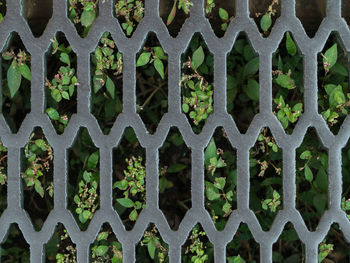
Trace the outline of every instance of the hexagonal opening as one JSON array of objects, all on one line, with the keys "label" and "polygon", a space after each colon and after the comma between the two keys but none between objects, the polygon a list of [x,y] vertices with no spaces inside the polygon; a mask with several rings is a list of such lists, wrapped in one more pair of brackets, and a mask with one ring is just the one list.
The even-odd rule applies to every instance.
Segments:
[{"label": "hexagonal opening", "polygon": [[[46,28],[47,25],[52,16],[53,12],[53,0],[22,0],[23,9],[22,12],[23,16],[26,20],[32,32],[35,37],[40,37],[43,33]],[[45,10],[45,12],[42,11]]]},{"label": "hexagonal opening", "polygon": [[283,263],[281,262],[305,262],[305,248],[304,244],[300,241],[297,233],[294,228],[292,223],[288,222],[285,226],[279,238],[273,245],[273,254],[272,252],[273,262]]},{"label": "hexagonal opening", "polygon": [[318,245],[318,256],[319,262],[347,262],[349,258],[350,254],[350,244],[345,238],[339,225],[335,223],[330,226],[330,229],[327,235],[322,242]]},{"label": "hexagonal opening", "polygon": [[43,225],[48,215],[53,208],[53,161],[54,155],[53,150],[45,137],[41,128],[35,128],[28,141],[22,150],[22,166],[21,173],[24,197],[24,208],[28,213],[33,223],[35,229],[39,231]]},{"label": "hexagonal opening", "polygon": [[142,49],[137,56],[136,61],[136,89],[137,111],[144,122],[148,131],[151,133],[155,132],[163,114],[167,112],[168,98],[167,90],[168,92],[168,59],[167,55],[162,48],[155,33],[149,34],[145,43]]},{"label": "hexagonal opening", "polygon": [[301,22],[307,34],[310,38],[314,37],[322,21],[326,16],[327,4],[327,0],[309,0],[311,1],[296,0],[296,15],[297,17]]},{"label": "hexagonal opening", "polygon": [[328,207],[328,153],[320,141],[314,128],[309,128],[306,133],[302,143],[296,150],[296,182],[297,188],[296,207],[300,212],[309,230],[313,232],[316,228],[322,215]]},{"label": "hexagonal opening", "polygon": [[190,15],[190,11],[193,5],[192,1],[190,0],[175,1],[171,0],[160,0],[159,2],[160,6],[159,11],[160,16],[167,27],[170,35],[175,38],[179,33],[186,20]]},{"label": "hexagonal opening", "polygon": [[46,78],[45,82],[46,102],[46,112],[58,134],[62,134],[69,122],[72,115],[77,112],[77,86],[79,85],[77,77],[77,58],[63,33],[59,32],[53,39],[49,50],[46,54]]},{"label": "hexagonal opening", "polygon": [[91,111],[97,120],[104,134],[108,134],[110,131],[117,117],[122,111],[122,103],[123,83],[122,79],[123,75],[123,60],[122,55],[118,50],[109,32],[105,32],[95,50],[91,55],[92,82],[91,84],[92,88],[91,101]]},{"label": "hexagonal opening", "polygon": [[237,197],[236,193],[237,177],[237,159],[236,150],[232,147],[224,129],[220,127],[215,132],[204,152],[205,178],[205,189],[206,187],[205,196],[205,205],[213,220],[217,229],[220,231],[224,229],[227,221],[233,210],[237,209]]},{"label": "hexagonal opening", "polygon": [[205,232],[199,223],[194,226],[187,239],[185,243],[182,247],[182,262],[190,262],[196,260],[200,262],[214,262],[214,246],[209,240]]},{"label": "hexagonal opening", "polygon": [[60,223],[58,223],[53,234],[48,242],[44,247],[45,251],[46,262],[50,263],[63,262],[77,262],[77,254],[76,245],[72,241],[65,227]]},{"label": "hexagonal opening", "polygon": [[169,249],[168,244],[164,242],[157,228],[154,224],[150,224],[144,233],[142,237],[140,242],[136,245],[136,262],[142,263],[165,262],[169,262],[168,252],[169,254]]},{"label": "hexagonal opening", "polygon": [[248,225],[244,223],[241,223],[238,229],[231,242],[227,244],[226,251],[227,260],[231,260],[231,262],[245,262],[259,262],[260,260],[259,253],[260,255],[260,248],[259,244],[255,241],[253,236],[250,231]]},{"label": "hexagonal opening", "polygon": [[181,61],[182,72],[181,79],[182,110],[186,115],[195,133],[200,133],[205,123],[209,116],[213,111],[214,83],[214,70],[213,63],[214,59],[201,35],[197,32],[192,38],[188,48],[182,56]]},{"label": "hexagonal opening", "polygon": [[259,57],[252,47],[246,35],[241,33],[236,40],[232,50],[227,57],[227,111],[233,118],[240,132],[245,133],[254,117],[258,113],[259,109]]},{"label": "hexagonal opening", "polygon": [[323,50],[318,56],[318,109],[320,113],[326,121],[331,131],[335,134],[337,134],[350,109],[350,95],[348,94],[350,90],[349,85],[349,61],[350,57],[348,52],[345,49],[342,42],[337,34],[333,33],[327,41]]},{"label": "hexagonal opening", "polygon": [[303,107],[304,82],[303,57],[298,49],[296,44],[292,37],[291,33],[287,32],[273,56],[272,61],[272,71],[273,85],[272,89],[273,95],[273,112],[281,123],[283,127],[288,134],[291,134],[300,116],[302,115],[304,106]]},{"label": "hexagonal opening", "polygon": [[73,144],[68,152],[69,162],[68,198],[68,208],[73,214],[77,221],[79,226],[82,230],[86,230],[97,209],[99,208],[100,197],[99,182],[100,184],[99,159],[99,149],[94,144],[88,132],[87,128],[80,128]]},{"label": "hexagonal opening", "polygon": [[0,247],[1,249],[1,256],[0,258],[1,262],[29,262],[30,260],[30,250],[29,245],[26,241],[18,225],[16,224],[11,224],[8,231],[4,241],[2,242]]},{"label": "hexagonal opening", "polygon": [[118,240],[113,232],[113,230],[109,224],[105,222],[102,226],[93,244],[90,245],[90,260],[95,263],[100,262],[109,262],[122,263],[123,258],[122,249],[122,244]]},{"label": "hexagonal opening", "polygon": [[165,215],[170,226],[173,230],[177,230],[186,213],[192,207],[191,200],[191,151],[185,143],[181,134],[177,128],[171,128],[162,147],[159,150],[159,206]]},{"label": "hexagonal opening", "polygon": [[215,34],[219,37],[223,37],[225,34],[228,27],[230,23],[234,18],[235,14],[235,0],[229,1],[221,1],[207,0],[205,3],[205,15],[208,19],[213,29]]},{"label": "hexagonal opening", "polygon": [[8,164],[7,153],[7,149],[0,140],[0,197],[1,195],[0,202],[0,217],[1,215],[7,207],[7,168]]},{"label": "hexagonal opening", "polygon": [[68,9],[68,16],[71,21],[74,25],[79,35],[84,38],[87,36],[90,29],[92,25],[98,16],[99,14],[98,3],[100,2],[97,0],[91,0],[87,1],[83,0],[69,0],[67,1]]},{"label": "hexagonal opening", "polygon": [[146,170],[145,165],[146,161],[145,156],[146,158],[145,149],[140,144],[133,129],[129,127],[126,128],[119,144],[113,151],[113,206],[121,218],[127,230],[131,230],[135,224],[138,217],[141,212],[146,206],[146,181],[145,183]]},{"label": "hexagonal opening", "polygon": [[279,210],[282,209],[282,161],[282,150],[277,146],[276,142],[268,128],[263,128],[259,134],[257,141],[250,151],[250,207],[254,212],[264,231],[269,230]]},{"label": "hexagonal opening", "polygon": [[275,23],[276,19],[281,16],[281,4],[279,0],[265,0],[263,1],[249,0],[250,17],[253,18],[260,32],[263,37],[268,37],[271,32],[272,28]]},{"label": "hexagonal opening", "polygon": [[115,0],[114,10],[113,14],[118,20],[124,32],[127,37],[131,37],[133,33],[143,17],[144,17],[144,9],[145,5],[144,0],[129,1],[119,0]]},{"label": "hexagonal opening", "polygon": [[18,34],[14,32],[9,37],[2,53],[2,64],[1,62],[3,79],[2,94],[2,112],[8,125],[13,133],[17,132],[26,116],[30,112],[31,108],[30,99],[31,101],[31,55],[26,50],[21,39]]}]

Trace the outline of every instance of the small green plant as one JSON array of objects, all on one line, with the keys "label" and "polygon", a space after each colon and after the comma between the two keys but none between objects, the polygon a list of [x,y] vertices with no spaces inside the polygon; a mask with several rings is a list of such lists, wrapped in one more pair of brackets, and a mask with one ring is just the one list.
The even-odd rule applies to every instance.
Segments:
[{"label": "small green plant", "polygon": [[257,14],[257,17],[263,16],[260,18],[260,22],[259,24],[264,36],[266,36],[268,35],[270,30],[273,23],[273,18],[276,14],[277,12],[277,8],[279,5],[279,0],[271,0],[271,4],[268,7],[267,11],[263,14]]},{"label": "small green plant", "polygon": [[169,14],[167,19],[167,23],[168,27],[174,20],[177,12],[177,10],[181,10],[187,15],[188,15],[193,4],[191,0],[174,0],[173,6],[170,13]]},{"label": "small green plant", "polygon": [[51,55],[53,57],[52,67],[49,72],[44,85],[47,87],[47,91],[50,95],[48,99],[46,112],[53,123],[58,133],[62,133],[67,125],[71,116],[71,112],[67,110],[66,104],[75,99],[76,95],[76,88],[79,84],[76,75],[76,63],[75,58],[72,53],[72,48],[68,45],[64,43],[60,43],[55,36],[52,41],[51,49],[52,47]]},{"label": "small green plant", "polygon": [[319,247],[318,260],[319,263],[321,263],[328,255],[328,254],[332,252],[334,248],[334,245],[332,244],[327,244],[326,241],[327,240],[323,240]]},{"label": "small green plant", "polygon": [[145,232],[141,241],[141,246],[147,246],[147,249],[149,257],[156,262],[157,262],[161,263],[168,262],[168,246],[161,240],[160,235],[156,227],[154,226],[149,230],[151,231],[145,231]]},{"label": "small green plant", "polygon": [[196,225],[193,229],[189,237],[188,242],[189,240],[188,246],[186,246],[184,253],[185,254],[184,259],[189,262],[196,263],[200,263],[211,262],[208,260],[212,259],[212,255],[209,255],[209,249],[213,249],[211,247],[207,247],[208,245],[212,246],[209,242],[205,242],[206,237],[206,233],[200,229],[198,225]]},{"label": "small green plant", "polygon": [[86,37],[90,29],[98,14],[98,0],[69,0],[69,17],[72,22],[77,26],[78,32],[82,37]]},{"label": "small green plant", "polygon": [[128,37],[130,37],[138,24],[140,22],[144,15],[144,0],[117,0],[115,6],[115,12],[116,16],[119,20],[124,31]]}]

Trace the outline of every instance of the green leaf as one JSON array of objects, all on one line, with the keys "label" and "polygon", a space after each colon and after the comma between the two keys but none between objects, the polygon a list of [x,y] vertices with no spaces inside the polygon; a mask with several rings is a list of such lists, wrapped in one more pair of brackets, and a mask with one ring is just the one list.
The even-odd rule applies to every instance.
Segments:
[{"label": "green leaf", "polygon": [[132,221],[136,221],[136,220],[138,216],[137,210],[135,209],[133,209],[131,213],[129,215],[129,219]]},{"label": "green leaf", "polygon": [[147,246],[149,255],[150,255],[151,259],[154,259],[155,255],[155,251],[156,249],[154,239],[153,237],[150,241]]},{"label": "green leaf", "polygon": [[83,218],[86,220],[90,219],[90,218],[92,215],[92,213],[88,210],[84,210],[82,214]]},{"label": "green leaf", "polygon": [[293,79],[289,76],[285,74],[279,74],[275,80],[276,83],[283,88],[292,89],[296,88],[295,87],[295,83]]},{"label": "green leaf", "polygon": [[226,182],[226,178],[224,177],[218,177],[220,178],[215,178],[215,181],[214,186],[221,190],[225,187]]},{"label": "green leaf", "polygon": [[119,203],[124,207],[129,208],[134,207],[134,203],[131,199],[127,198],[121,198],[117,199],[118,202]]},{"label": "green leaf", "polygon": [[10,97],[13,98],[19,89],[21,84],[21,79],[22,79],[20,70],[16,61],[14,60],[13,60],[7,72],[7,77],[8,85],[10,93]]},{"label": "green leaf", "polygon": [[212,138],[208,146],[205,151],[204,156],[204,160],[206,165],[209,165],[210,163],[210,159],[214,157],[216,158],[217,156],[217,150],[215,142],[213,138]]},{"label": "green leaf", "polygon": [[180,163],[176,164],[170,165],[166,171],[168,173],[177,173],[187,168],[187,165],[181,164]]},{"label": "green leaf", "polygon": [[107,76],[106,83],[106,87],[107,91],[110,95],[113,100],[115,96],[115,85],[113,81],[108,77]]},{"label": "green leaf", "polygon": [[68,54],[66,53],[61,53],[60,57],[60,61],[68,65],[70,65],[70,59]]},{"label": "green leaf", "polygon": [[30,81],[31,79],[31,71],[29,67],[27,67],[29,66],[25,64],[21,64],[19,67],[21,74],[23,77]]},{"label": "green leaf", "polygon": [[225,9],[221,8],[219,8],[219,15],[222,20],[227,20],[229,19],[229,15],[227,11]]},{"label": "green leaf", "polygon": [[176,14],[177,8],[177,1],[174,1],[174,3],[170,13],[169,14],[167,20],[167,25],[170,25],[174,19]]},{"label": "green leaf", "polygon": [[136,64],[136,67],[143,66],[147,64],[150,60],[151,54],[151,52],[143,52],[139,57]]},{"label": "green leaf", "polygon": [[91,179],[92,174],[90,172],[84,171],[83,176],[84,180],[88,183],[92,180]]},{"label": "green leaf", "polygon": [[252,59],[245,65],[243,74],[244,76],[248,76],[253,75],[257,73],[259,69],[259,57],[256,57]]},{"label": "green leaf", "polygon": [[206,187],[206,196],[210,202],[211,201],[216,200],[220,198],[222,196],[219,194],[219,190],[211,183],[206,181],[205,183]]},{"label": "green leaf", "polygon": [[164,78],[164,67],[163,63],[160,59],[156,59],[155,61],[154,59],[154,66],[157,71],[163,80]]},{"label": "green leaf", "polygon": [[201,66],[204,61],[205,57],[203,49],[201,45],[197,50],[194,51],[191,62],[191,66],[193,69],[197,69],[200,65]]},{"label": "green leaf", "polygon": [[327,71],[334,66],[337,61],[338,53],[337,49],[337,45],[336,42],[333,46],[326,51],[323,57],[323,62],[325,70]]},{"label": "green leaf", "polygon": [[334,88],[329,96],[329,100],[330,106],[336,107],[336,106],[344,104],[346,101],[346,99],[342,89],[342,87],[343,86],[339,85]]},{"label": "green leaf", "polygon": [[46,111],[46,112],[51,120],[59,120],[60,117],[58,112],[54,109],[52,108],[48,108]]},{"label": "green leaf", "polygon": [[44,196],[44,190],[42,186],[40,181],[39,180],[35,180],[35,184],[34,187],[36,192],[43,198]]},{"label": "green leaf", "polygon": [[287,32],[286,35],[286,48],[289,55],[294,56],[295,56],[297,52],[297,48],[289,32]]},{"label": "green leaf", "polygon": [[88,165],[87,163],[88,169],[95,169],[98,163],[99,157],[99,151],[96,151],[90,155],[88,159]]},{"label": "green leaf", "polygon": [[61,95],[64,99],[69,100],[70,99],[69,94],[67,91],[63,91]]},{"label": "green leaf", "polygon": [[185,103],[183,104],[182,105],[182,109],[184,113],[188,113],[189,109],[189,105]]},{"label": "green leaf", "polygon": [[91,9],[93,10],[84,10],[81,16],[81,20],[80,20],[82,25],[85,27],[87,27],[91,26],[94,21],[96,17],[96,13],[95,9]]},{"label": "green leaf", "polygon": [[225,214],[228,214],[229,213],[231,208],[231,204],[227,202],[223,205],[222,210]]},{"label": "green leaf", "polygon": [[272,20],[269,14],[268,13],[264,13],[266,14],[261,18],[260,23],[261,28],[264,32],[268,31],[269,27],[270,28],[272,24]]},{"label": "green leaf", "polygon": [[243,87],[244,92],[245,92],[250,99],[254,101],[259,101],[259,84],[256,80],[252,79],[248,79],[248,85]]},{"label": "green leaf", "polygon": [[304,176],[305,174],[305,179],[310,182],[314,181],[313,180],[313,174],[311,170],[308,165],[305,165]]},{"label": "green leaf", "polygon": [[300,155],[300,159],[304,160],[312,158],[311,157],[311,152],[308,150],[305,151]]},{"label": "green leaf", "polygon": [[101,246],[97,246],[97,249],[96,247],[95,252],[97,256],[101,256],[105,255],[108,251],[109,247],[106,245],[99,245]]}]

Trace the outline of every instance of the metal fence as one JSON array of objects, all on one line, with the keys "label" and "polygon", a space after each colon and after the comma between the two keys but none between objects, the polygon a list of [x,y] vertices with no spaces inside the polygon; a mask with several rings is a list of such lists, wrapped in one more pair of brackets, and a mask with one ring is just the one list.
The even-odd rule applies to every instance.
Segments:
[{"label": "metal fence", "polygon": [[[326,235],[332,222],[338,223],[346,238],[350,241],[350,223],[340,206],[342,189],[341,172],[341,150],[347,142],[350,135],[350,118],[346,119],[338,135],[334,137],[317,109],[317,55],[322,49],[331,32],[337,31],[345,46],[345,50],[350,51],[350,31],[347,24],[341,17],[341,0],[328,0],[328,12],[314,38],[309,39],[295,13],[295,0],[282,0],[282,15],[276,22],[269,37],[263,38],[249,15],[248,0],[236,0],[236,16],[223,38],[217,38],[204,14],[204,0],[193,0],[195,6],[177,38],[171,38],[158,13],[159,0],[146,0],[145,16],[131,38],[126,38],[117,20],[112,13],[113,0],[100,1],[98,17],[86,38],[81,39],[67,16],[67,0],[53,0],[53,16],[41,38],[34,38],[23,15],[21,0],[7,0],[7,14],[0,26],[0,41],[2,48],[6,47],[8,38],[13,31],[18,33],[32,58],[31,109],[17,134],[12,134],[6,124],[4,117],[0,116],[0,136],[8,151],[8,207],[0,218],[0,239],[5,238],[10,223],[17,222],[30,246],[31,263],[44,262],[43,247],[50,238],[58,222],[63,223],[73,241],[77,246],[78,262],[89,262],[89,245],[94,241],[103,222],[109,222],[122,245],[124,262],[135,262],[135,247],[151,221],[156,224],[164,241],[169,244],[170,262],[181,262],[181,247],[196,222],[201,224],[215,248],[215,262],[226,262],[225,247],[232,239],[240,223],[246,222],[260,247],[261,262],[272,262],[272,245],[278,238],[287,222],[292,222],[306,249],[306,262],[317,262],[318,245]],[[269,232],[262,231],[257,219],[249,207],[249,149],[253,146],[261,127],[269,127],[278,145],[283,151],[283,209],[278,214]],[[142,146],[146,148],[146,197],[147,207],[141,214],[132,231],[126,231],[112,204],[112,149],[117,146],[126,126],[133,127]],[[296,195],[295,172],[295,150],[301,143],[309,126],[315,127],[329,154],[329,209],[323,215],[316,232],[309,232],[295,206]],[[187,213],[180,226],[178,231],[172,231],[158,205],[158,149],[163,143],[171,126],[178,127],[187,145],[192,151],[192,207]],[[238,209],[232,213],[224,231],[218,232],[204,206],[204,175],[203,152],[217,126],[223,126],[233,147],[237,149],[238,161],[237,197]],[[20,150],[25,144],[33,128],[38,126],[42,127],[45,135],[54,150],[54,207],[40,232],[35,231],[28,216],[23,208],[23,197],[20,174]],[[87,127],[94,142],[100,151],[100,208],[96,213],[87,231],[82,232],[67,208],[67,152],[81,126]],[[215,81],[214,112],[209,118],[201,134],[195,136],[185,115],[181,112],[180,69],[180,58],[195,32],[200,32],[214,56]],[[51,44],[50,40],[59,31],[64,33],[77,56],[78,78],[80,82],[78,89],[78,107],[63,135],[58,135],[44,111],[45,105],[44,79],[45,73],[45,54]],[[260,110],[252,122],[246,134],[240,134],[232,118],[226,111],[226,55],[232,48],[237,36],[241,31],[246,32],[253,47],[260,56]],[[119,115],[109,135],[103,135],[96,120],[90,112],[90,57],[105,30],[110,32],[124,58],[123,87],[123,113]],[[149,32],[155,32],[169,58],[168,103],[168,113],[164,115],[155,134],[150,136],[136,111],[135,80],[135,57]],[[292,135],[287,135],[272,111],[272,54],[277,48],[286,30],[291,32],[304,57],[304,96],[305,110]]]}]

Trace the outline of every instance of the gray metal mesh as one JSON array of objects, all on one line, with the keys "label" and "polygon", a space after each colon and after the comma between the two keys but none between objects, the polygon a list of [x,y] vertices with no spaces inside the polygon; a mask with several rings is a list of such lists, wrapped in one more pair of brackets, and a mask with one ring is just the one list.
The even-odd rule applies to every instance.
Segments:
[{"label": "gray metal mesh", "polygon": [[[139,241],[150,222],[155,223],[164,241],[170,245],[170,262],[180,262],[181,247],[195,223],[200,222],[215,248],[215,262],[226,262],[225,247],[232,239],[240,223],[246,222],[260,247],[261,262],[272,262],[272,245],[278,238],[287,222],[292,222],[301,240],[306,245],[306,262],[317,262],[318,245],[326,235],[332,222],[338,222],[346,238],[350,241],[350,223],[340,206],[342,189],[341,172],[341,151],[350,136],[350,117],[346,119],[338,135],[334,137],[317,109],[317,56],[332,31],[338,31],[346,50],[350,52],[350,31],[345,21],[341,17],[341,0],[328,0],[328,13],[314,38],[309,39],[295,13],[295,0],[282,0],[282,14],[276,23],[269,38],[263,38],[249,15],[248,0],[236,0],[236,16],[223,39],[217,38],[204,14],[203,0],[193,0],[195,6],[177,38],[173,39],[159,16],[158,9],[159,0],[146,0],[145,16],[130,39],[126,38],[117,20],[112,13],[112,0],[99,3],[99,16],[85,39],[80,38],[66,14],[67,0],[54,0],[53,16],[41,38],[34,38],[24,18],[20,0],[7,0],[7,14],[0,26],[0,42],[3,49],[11,32],[18,32],[27,50],[32,56],[31,112],[25,119],[18,133],[12,135],[1,114],[0,131],[1,140],[8,149],[8,207],[0,218],[0,240],[4,238],[10,224],[16,221],[30,246],[31,262],[43,262],[43,246],[50,238],[58,221],[64,223],[73,242],[77,245],[78,262],[89,262],[89,245],[94,241],[103,222],[109,222],[122,245],[124,262],[135,262],[135,246]],[[117,146],[126,126],[133,127],[142,146],[146,148],[147,188],[147,207],[141,214],[133,230],[127,232],[112,205],[112,148]],[[249,149],[253,146],[261,127],[269,127],[278,145],[283,151],[283,209],[278,214],[269,232],[262,231],[257,219],[249,207]],[[218,232],[204,206],[204,176],[203,151],[218,126],[224,127],[230,140],[238,155],[238,208],[231,216],[224,231]],[[158,207],[158,149],[163,143],[171,126],[178,127],[188,147],[192,148],[192,208],[188,211],[177,232],[170,229],[164,216]],[[295,206],[296,193],[295,176],[295,150],[301,143],[309,126],[315,127],[329,154],[329,209],[324,213],[316,232],[309,232]],[[72,144],[80,126],[87,127],[94,142],[100,150],[100,187],[101,199],[100,208],[93,218],[87,231],[81,232],[71,213],[67,209],[67,150]],[[50,40],[59,31],[64,33],[77,56],[78,76],[80,83],[78,90],[78,111],[72,118],[63,135],[57,135],[48,117],[44,112],[45,102],[44,83],[45,55],[50,45]],[[24,146],[35,126],[42,127],[46,137],[54,150],[54,207],[40,232],[35,231],[27,214],[22,207],[23,197],[20,174],[20,148]],[[215,81],[214,112],[209,118],[201,134],[195,136],[185,115],[181,112],[180,69],[180,58],[195,32],[200,32],[214,56]],[[94,51],[104,31],[111,32],[119,50],[123,53],[124,62],[123,89],[123,113],[119,115],[109,135],[103,135],[96,120],[90,112],[90,53]],[[231,50],[238,33],[245,31],[253,47],[260,56],[260,112],[255,117],[245,135],[240,134],[232,118],[226,111],[226,56]],[[155,134],[150,136],[136,111],[135,82],[135,57],[150,31],[155,32],[169,58],[169,73],[168,113],[164,115]],[[304,57],[305,110],[292,135],[287,135],[272,111],[272,96],[271,59],[286,31],[291,32]]]}]

